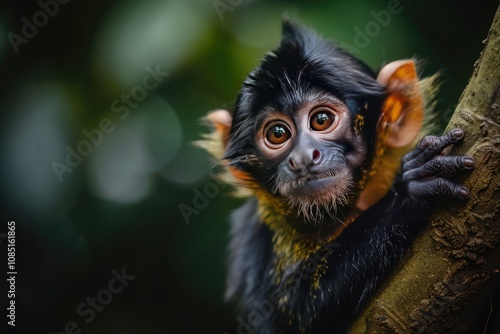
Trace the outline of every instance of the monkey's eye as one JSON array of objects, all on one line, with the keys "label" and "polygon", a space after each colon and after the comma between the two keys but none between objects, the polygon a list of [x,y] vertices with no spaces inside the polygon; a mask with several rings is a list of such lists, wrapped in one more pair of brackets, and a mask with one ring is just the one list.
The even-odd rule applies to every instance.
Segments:
[{"label": "monkey's eye", "polygon": [[329,110],[324,108],[320,108],[320,110],[316,112],[313,113],[310,119],[310,128],[315,131],[322,131],[326,130],[332,126],[332,125],[335,121],[336,116]]},{"label": "monkey's eye", "polygon": [[274,146],[276,145],[280,145],[284,143],[290,138],[291,134],[290,129],[289,131],[288,127],[283,124],[277,123],[278,124],[275,123],[268,127],[266,131],[266,139],[268,143]]}]

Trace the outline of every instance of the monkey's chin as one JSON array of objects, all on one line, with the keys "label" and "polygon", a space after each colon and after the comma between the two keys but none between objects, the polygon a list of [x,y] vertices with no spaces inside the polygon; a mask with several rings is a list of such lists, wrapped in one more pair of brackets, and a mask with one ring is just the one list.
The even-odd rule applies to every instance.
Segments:
[{"label": "monkey's chin", "polygon": [[353,188],[353,179],[349,172],[345,171],[331,171],[309,175],[292,183],[293,185],[283,190],[282,194],[285,198],[289,209],[289,213],[294,213],[299,216],[303,217],[306,221],[320,222],[326,215],[335,218],[342,208],[348,206]]}]

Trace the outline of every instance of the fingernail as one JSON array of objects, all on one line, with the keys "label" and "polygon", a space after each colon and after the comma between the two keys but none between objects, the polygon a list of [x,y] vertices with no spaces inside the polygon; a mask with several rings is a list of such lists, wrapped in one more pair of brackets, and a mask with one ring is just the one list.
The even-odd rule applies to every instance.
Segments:
[{"label": "fingernail", "polygon": [[463,136],[463,131],[460,129],[456,129],[452,131],[453,134],[455,138],[459,138]]},{"label": "fingernail", "polygon": [[464,166],[468,168],[472,168],[474,165],[474,161],[471,157],[468,157],[464,158]]},{"label": "fingernail", "polygon": [[470,192],[465,188],[461,188],[463,189],[459,190],[459,194],[461,198],[466,199],[470,197]]}]

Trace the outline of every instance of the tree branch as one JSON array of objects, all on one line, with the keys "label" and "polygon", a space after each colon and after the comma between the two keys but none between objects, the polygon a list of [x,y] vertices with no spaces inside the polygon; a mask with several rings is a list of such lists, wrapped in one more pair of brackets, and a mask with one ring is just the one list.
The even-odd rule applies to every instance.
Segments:
[{"label": "tree branch", "polygon": [[472,155],[476,163],[474,171],[465,178],[460,179],[472,193],[470,199],[466,204],[442,200],[435,211],[429,226],[416,240],[404,265],[388,280],[354,324],[351,333],[457,333],[469,329],[483,307],[489,302],[493,289],[500,281],[500,178],[498,174],[500,169],[500,6],[485,42],[485,47],[475,65],[475,69],[446,130],[462,128],[466,134],[463,143],[451,149],[448,154]]}]

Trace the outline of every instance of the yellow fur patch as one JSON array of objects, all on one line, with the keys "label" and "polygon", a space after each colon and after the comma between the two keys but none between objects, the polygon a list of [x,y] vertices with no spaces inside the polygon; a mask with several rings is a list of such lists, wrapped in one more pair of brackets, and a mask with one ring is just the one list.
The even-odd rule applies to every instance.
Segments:
[{"label": "yellow fur patch", "polygon": [[354,123],[355,129],[355,133],[358,134],[361,132],[364,125],[364,116],[357,114]]}]

